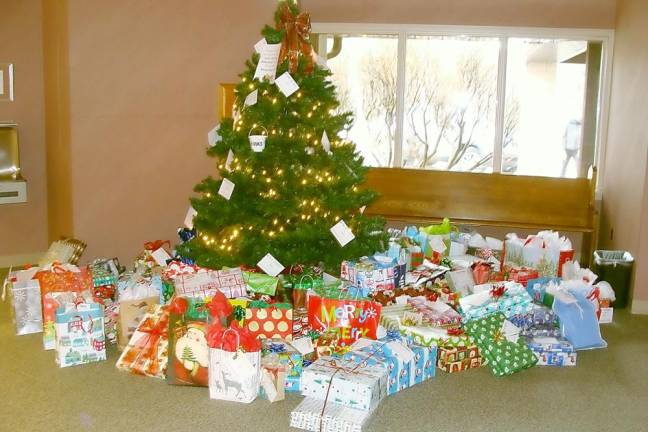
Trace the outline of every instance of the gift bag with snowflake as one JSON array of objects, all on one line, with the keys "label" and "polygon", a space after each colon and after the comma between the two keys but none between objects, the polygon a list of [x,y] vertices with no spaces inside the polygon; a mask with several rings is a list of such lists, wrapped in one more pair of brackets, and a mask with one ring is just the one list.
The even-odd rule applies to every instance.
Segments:
[{"label": "gift bag with snowflake", "polygon": [[42,308],[40,286],[38,280],[31,279],[10,284],[10,291],[13,307],[13,314],[16,332],[16,335],[24,335],[28,334],[39,333],[43,331]]}]

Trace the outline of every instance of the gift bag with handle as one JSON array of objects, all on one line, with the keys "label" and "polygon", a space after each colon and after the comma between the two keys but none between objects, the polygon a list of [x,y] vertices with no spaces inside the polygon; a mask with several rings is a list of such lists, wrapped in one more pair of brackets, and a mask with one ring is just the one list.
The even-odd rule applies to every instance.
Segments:
[{"label": "gift bag with handle", "polygon": [[234,321],[230,327],[223,330],[218,321],[211,325],[208,331],[208,343],[210,347],[209,370],[209,391],[211,399],[225,400],[243,403],[250,403],[255,400],[259,392],[261,373],[261,359],[260,342],[251,336]]}]

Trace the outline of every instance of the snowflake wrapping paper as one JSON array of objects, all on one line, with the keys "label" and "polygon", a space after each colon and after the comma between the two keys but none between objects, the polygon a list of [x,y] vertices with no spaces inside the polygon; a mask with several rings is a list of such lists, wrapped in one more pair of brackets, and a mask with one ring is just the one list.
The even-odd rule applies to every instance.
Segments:
[{"label": "snowflake wrapping paper", "polygon": [[465,325],[465,329],[475,340],[483,357],[487,360],[494,375],[499,376],[511,375],[512,374],[533,366],[537,363],[537,359],[533,352],[527,347],[523,338],[516,342],[509,341],[503,333],[503,328],[505,320],[504,314],[497,313],[480,319],[470,321]]},{"label": "snowflake wrapping paper", "polygon": [[329,403],[334,403],[344,405],[356,409],[367,411],[374,409],[387,394],[387,371],[382,367],[359,364],[329,357],[322,357],[305,369],[302,375],[301,384],[302,396],[325,400]]},{"label": "snowflake wrapping paper", "polygon": [[17,282],[13,284],[11,291],[13,302],[13,306],[16,335],[24,335],[43,332],[42,305],[40,286],[38,280],[29,280],[22,282]]}]

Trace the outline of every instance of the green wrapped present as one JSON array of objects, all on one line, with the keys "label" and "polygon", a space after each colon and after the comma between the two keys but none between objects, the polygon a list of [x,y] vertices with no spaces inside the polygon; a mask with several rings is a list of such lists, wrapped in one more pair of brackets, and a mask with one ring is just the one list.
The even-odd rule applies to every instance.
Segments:
[{"label": "green wrapped present", "polygon": [[274,296],[277,289],[278,277],[273,277],[263,273],[243,272],[243,279],[249,292]]},{"label": "green wrapped present", "polygon": [[510,324],[502,313],[497,313],[483,318],[471,321],[464,325],[466,332],[474,338],[482,355],[488,362],[494,375],[499,376],[510,375],[535,365],[538,361],[536,356],[526,345],[523,338],[518,338],[519,333],[509,333],[507,328]]}]

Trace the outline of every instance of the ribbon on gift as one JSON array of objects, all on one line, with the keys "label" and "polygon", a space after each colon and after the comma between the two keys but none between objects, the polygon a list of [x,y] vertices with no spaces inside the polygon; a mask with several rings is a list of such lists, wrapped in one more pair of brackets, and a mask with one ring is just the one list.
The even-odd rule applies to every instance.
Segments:
[{"label": "ribbon on gift", "polygon": [[281,343],[269,343],[267,347],[268,352],[278,354],[287,352],[285,345]]},{"label": "ribbon on gift", "polygon": [[168,264],[168,266],[164,269],[163,273],[166,278],[173,279],[180,275],[188,275],[190,274],[207,272],[208,270],[204,268],[200,267],[196,265],[187,264],[182,262],[177,261],[173,261]]},{"label": "ribbon on gift", "polygon": [[40,271],[56,273],[61,274],[68,272],[79,273],[80,269],[75,265],[67,263],[62,263],[55,261],[51,263],[42,267]]},{"label": "ribbon on gift", "polygon": [[[328,360],[328,366],[335,369],[330,378],[327,388],[321,413],[320,414],[320,432],[322,432],[324,415],[333,381],[336,374],[341,371],[352,374],[362,374],[362,372],[357,370],[367,365],[367,361],[381,352],[383,347],[391,341],[385,341],[371,352],[362,362],[359,362],[351,369],[340,366],[338,366],[335,360]],[[383,391],[379,386],[379,393],[383,393]],[[379,385],[380,387],[380,380]]]},{"label": "ribbon on gift", "polygon": [[229,352],[236,352],[242,349],[245,352],[257,352],[261,350],[261,341],[255,337],[245,328],[240,326],[237,321],[233,321],[228,328],[224,328],[219,321],[215,321],[208,327],[206,337],[208,346],[212,348],[217,348]]},{"label": "ribbon on gift", "polygon": [[152,252],[164,246],[165,245],[167,245],[170,250],[171,248],[171,244],[169,240],[154,240],[156,241],[152,241],[146,242],[144,244],[144,249]]},{"label": "ribbon on gift", "polygon": [[146,371],[151,375],[158,375],[160,370],[160,364],[158,360],[158,354],[159,344],[161,339],[167,337],[169,316],[167,309],[164,309],[162,314],[157,320],[149,316],[139,325],[137,331],[143,334],[134,344],[130,349],[129,355],[125,357],[125,361],[128,362],[130,369],[135,373],[142,374]]},{"label": "ribbon on gift", "polygon": [[310,37],[311,25],[309,13],[303,12],[295,15],[291,9],[290,2],[283,2],[279,11],[277,25],[277,29],[284,31],[284,37],[281,47],[279,57],[279,65],[287,59],[289,63],[289,72],[294,73],[297,69],[299,57],[302,54],[306,62],[305,73],[310,74],[314,70],[313,50],[309,39]]}]

